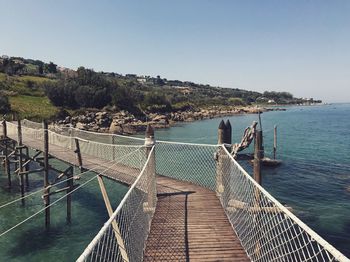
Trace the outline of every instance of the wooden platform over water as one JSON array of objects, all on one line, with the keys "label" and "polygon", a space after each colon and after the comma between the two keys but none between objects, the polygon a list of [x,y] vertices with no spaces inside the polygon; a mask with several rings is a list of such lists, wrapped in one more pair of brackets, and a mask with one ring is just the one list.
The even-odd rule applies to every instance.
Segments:
[{"label": "wooden platform over water", "polygon": [[193,184],[175,180],[165,177],[158,177],[157,181],[158,201],[156,211],[152,221],[151,230],[147,243],[145,254],[144,261],[250,261],[247,256],[231,226],[215,193],[207,189]]},{"label": "wooden platform over water", "polygon": [[[158,203],[151,226],[151,230],[148,238],[144,257],[144,261],[249,261],[247,256],[229,222],[221,205],[219,200],[214,192],[202,187],[189,183],[172,179],[167,177],[158,176],[157,181]],[[140,171],[136,169],[121,165],[117,165],[106,171],[111,165],[109,161],[102,160],[92,156],[83,155],[83,167],[87,169],[95,169],[98,173],[104,171],[104,175],[112,179],[131,185]],[[76,166],[78,164],[76,154],[71,150],[50,144],[50,154],[58,159]],[[30,139],[24,139],[23,143],[27,146],[33,149],[42,150],[41,142]]]}]

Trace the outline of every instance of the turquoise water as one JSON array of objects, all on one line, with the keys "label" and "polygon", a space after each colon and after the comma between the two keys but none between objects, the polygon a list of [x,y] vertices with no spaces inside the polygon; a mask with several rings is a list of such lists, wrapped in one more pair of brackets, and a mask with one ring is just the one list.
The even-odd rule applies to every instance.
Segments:
[{"label": "turquoise water", "polygon": [[[307,107],[292,107],[284,112],[277,111],[262,114],[265,147],[267,156],[272,150],[273,126],[278,124],[278,158],[283,160],[283,165],[276,169],[263,169],[263,186],[279,200],[293,207],[293,212],[318,233],[346,255],[350,257],[350,192],[345,191],[350,185],[350,123],[349,119],[350,109],[349,103],[323,106]],[[37,216],[0,238],[0,261],[74,261],[99,230],[108,217],[98,187],[97,180],[93,181],[73,194],[72,223],[67,225],[65,218],[65,201],[61,201],[51,209],[52,227],[48,233],[44,228],[44,214]],[[156,139],[200,143],[217,143],[217,128],[220,118],[183,124],[167,129],[156,130]],[[41,209],[43,205],[40,193],[27,199],[24,207],[19,203],[0,209],[0,234],[4,231]],[[238,115],[229,118],[233,127],[233,137],[235,143],[239,140],[245,127],[257,119],[257,115]],[[13,178],[14,187],[10,193],[6,188],[7,180],[0,168],[0,205],[19,197],[18,182]],[[107,180],[107,188],[114,209],[128,189],[124,186]],[[30,192],[42,188],[42,177],[33,173],[30,178]],[[86,174],[76,183],[81,184],[94,176],[94,174]],[[64,164],[58,161],[54,161],[55,166],[65,168]],[[243,162],[241,163],[251,174],[251,166]],[[53,201],[62,195],[54,195]]]},{"label": "turquoise water", "polygon": [[[303,221],[333,245],[345,254],[350,257],[350,122],[350,104],[335,104],[331,105],[306,107],[290,107],[285,111],[270,112],[262,114],[262,123],[264,131],[264,144],[267,156],[272,157],[273,131],[274,124],[278,125],[278,143],[277,158],[283,160],[282,166],[274,169],[263,169],[263,186],[274,196],[283,203],[287,204],[293,208],[293,212]],[[157,140],[167,140],[202,143],[217,143],[217,129],[220,119],[211,119],[181,125],[170,129],[157,130],[156,135]],[[257,115],[241,115],[228,118],[233,126],[233,139],[235,143],[240,139],[244,129],[257,119]],[[243,162],[242,165],[251,173],[251,166]]]},{"label": "turquoise water", "polygon": [[[84,249],[97,233],[108,218],[107,212],[100,192],[97,180],[95,179],[83,187],[72,194],[72,220],[71,224],[67,224],[66,219],[66,200],[64,199],[51,207],[51,226],[49,231],[46,231],[44,225],[44,213],[42,213],[16,228],[0,238],[0,261],[74,261],[81,254]],[[25,206],[22,206],[20,201],[14,204],[0,209],[0,234],[11,227],[43,208],[42,191],[41,193],[31,196],[25,200]],[[0,206],[7,202],[20,197],[17,178],[13,177],[13,187],[11,191],[6,190],[7,179],[3,174],[3,170],[0,169]],[[113,208],[117,206],[126,192],[128,187],[106,180],[105,181],[106,186]],[[42,177],[37,174],[31,174],[29,191],[33,192],[42,188],[43,184]],[[85,173],[82,177],[76,184],[82,184],[95,176],[93,173]],[[64,163],[56,160],[51,162],[55,166],[63,169],[66,167]],[[66,193],[61,193],[51,197],[51,203],[65,194]],[[51,174],[51,179],[53,179],[54,174]],[[76,169],[76,174],[80,172]],[[61,186],[65,186],[65,182]]]}]

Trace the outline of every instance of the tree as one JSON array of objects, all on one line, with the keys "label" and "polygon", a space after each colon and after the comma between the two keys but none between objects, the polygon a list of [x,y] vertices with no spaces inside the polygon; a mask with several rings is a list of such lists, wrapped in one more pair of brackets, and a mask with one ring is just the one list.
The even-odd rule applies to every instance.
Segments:
[{"label": "tree", "polygon": [[112,98],[112,104],[116,106],[118,108],[122,110],[126,110],[136,116],[143,116],[143,114],[140,109],[136,106],[137,100],[133,95],[127,88],[123,87],[118,87],[114,92]]},{"label": "tree", "polygon": [[7,96],[4,96],[0,94],[0,112],[1,114],[5,114],[11,111],[11,106],[10,104]]},{"label": "tree", "polygon": [[57,73],[57,65],[52,62],[48,63],[50,64],[45,64],[44,69],[45,72],[54,74]]}]

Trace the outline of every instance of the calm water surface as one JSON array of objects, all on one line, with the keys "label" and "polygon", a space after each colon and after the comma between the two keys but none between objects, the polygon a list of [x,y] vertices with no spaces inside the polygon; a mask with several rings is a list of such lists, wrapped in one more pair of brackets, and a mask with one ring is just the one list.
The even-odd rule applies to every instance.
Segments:
[{"label": "calm water surface", "polygon": [[[273,128],[274,124],[278,125],[278,158],[283,160],[283,165],[276,169],[263,169],[263,186],[279,200],[293,207],[293,212],[307,224],[346,255],[350,256],[350,119],[350,104],[336,104],[323,106],[305,107],[293,107],[284,112],[270,112],[262,115],[265,147],[267,156],[272,153]],[[0,261],[74,261],[98,231],[106,220],[107,215],[98,186],[97,181],[93,181],[85,187],[73,194],[73,212],[72,223],[68,226],[65,220],[65,201],[61,201],[51,209],[52,227],[48,233],[44,229],[44,215],[42,214],[34,218],[0,238]],[[200,143],[217,143],[216,133],[219,119],[213,119],[182,124],[175,127],[156,131],[156,139],[161,140],[167,140]],[[0,234],[9,228],[42,208],[43,204],[40,194],[27,199],[25,207],[18,203],[0,209]],[[238,142],[245,128],[258,118],[255,114],[229,117],[233,128],[233,136],[234,142]],[[18,197],[19,191],[15,181],[11,193],[6,188],[6,178],[0,168],[0,205]],[[114,207],[116,207],[126,192],[128,187],[107,181],[107,188]],[[42,178],[34,173],[31,177],[30,191],[42,188]],[[77,183],[82,183],[94,175],[88,174]],[[64,168],[64,163],[56,161],[55,165]],[[242,163],[251,173],[250,166]],[[51,199],[58,199],[59,194]]]},{"label": "calm water surface", "polygon": [[[290,107],[285,111],[270,112],[262,114],[262,124],[264,132],[264,144],[267,156],[272,157],[273,133],[273,125],[278,125],[278,146],[277,157],[283,160],[283,165],[276,169],[263,169],[263,186],[280,201],[291,206],[298,217],[333,245],[345,254],[350,257],[350,104],[335,104],[322,106],[302,107]],[[156,133],[157,139],[202,143],[217,143],[217,129],[220,119],[211,119],[182,125],[175,128],[160,130]],[[257,119],[257,115],[241,115],[228,118],[233,126],[233,139],[236,143],[241,139],[244,129]],[[252,173],[251,167],[245,163],[241,164]]]}]

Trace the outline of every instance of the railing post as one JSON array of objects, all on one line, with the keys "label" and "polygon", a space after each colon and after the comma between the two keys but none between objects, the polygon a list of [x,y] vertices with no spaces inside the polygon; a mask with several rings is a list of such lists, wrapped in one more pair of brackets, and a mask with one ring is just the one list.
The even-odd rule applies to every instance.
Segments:
[{"label": "railing post", "polygon": [[12,185],[11,180],[10,165],[9,156],[8,158],[9,153],[8,142],[9,142],[7,134],[7,124],[6,120],[3,120],[2,124],[3,128],[3,133],[5,144],[5,151],[4,153],[5,157],[4,162],[5,166],[4,166],[6,174],[7,174],[8,180],[8,186],[10,189]]},{"label": "railing post", "polygon": [[155,210],[155,202],[154,200],[156,192],[154,190],[154,184],[156,177],[156,171],[155,154],[155,150],[152,151],[152,149],[155,144],[155,139],[154,130],[150,124],[148,124],[145,133],[146,158],[148,158],[150,154],[151,154],[148,165],[148,167],[146,170],[147,173],[148,197],[147,203],[144,203],[144,209],[145,211],[154,212]]},{"label": "railing post", "polygon": [[261,168],[262,150],[262,132],[261,130],[257,130],[255,133],[255,143],[254,162],[254,178],[257,183],[261,185],[262,183],[261,172]]},{"label": "railing post", "polygon": [[276,159],[277,144],[277,127],[275,124],[274,129],[274,146],[273,151],[274,159]]},{"label": "railing post", "polygon": [[48,125],[46,121],[43,121],[44,137],[44,165],[44,195],[45,213],[45,225],[46,229],[49,229],[50,225],[50,209],[49,204],[50,206],[50,194],[49,196],[50,191],[49,184],[50,186],[49,179],[49,152],[48,129]]},{"label": "railing post", "polygon": [[24,200],[24,187],[23,168],[23,154],[22,156],[23,150],[23,146],[22,131],[20,118],[18,116],[17,121],[17,126],[18,142],[18,146],[16,152],[16,154],[18,149],[18,163],[19,165],[18,172],[20,184],[21,198],[22,205],[24,205],[25,201]]},{"label": "railing post", "polygon": [[74,152],[77,154],[77,158],[79,167],[81,171],[83,170],[83,166],[81,153],[80,148],[79,140],[77,138],[73,139],[75,140],[75,146],[76,148]]},{"label": "railing post", "polygon": [[[260,185],[262,184],[261,167],[261,160],[263,157],[262,136],[262,131],[258,129],[255,133],[255,142],[254,163],[254,180]],[[263,234],[261,230],[261,217],[260,219],[261,214],[259,212],[254,215],[254,224],[255,230],[259,236]],[[261,204],[261,195],[260,191],[256,186],[255,189],[255,201],[254,205],[257,210],[260,210]],[[261,252],[261,243],[259,239],[258,239],[255,246],[255,255],[260,258]]]},{"label": "railing post", "polygon": [[[224,149],[220,146],[217,151],[216,154],[217,167],[216,168],[216,193],[219,198],[224,191],[223,181],[224,169],[224,153],[225,155]],[[220,145],[224,145],[226,141],[227,135],[226,136],[227,129],[225,124],[223,120],[221,120],[221,121],[218,128],[218,144]]]}]

